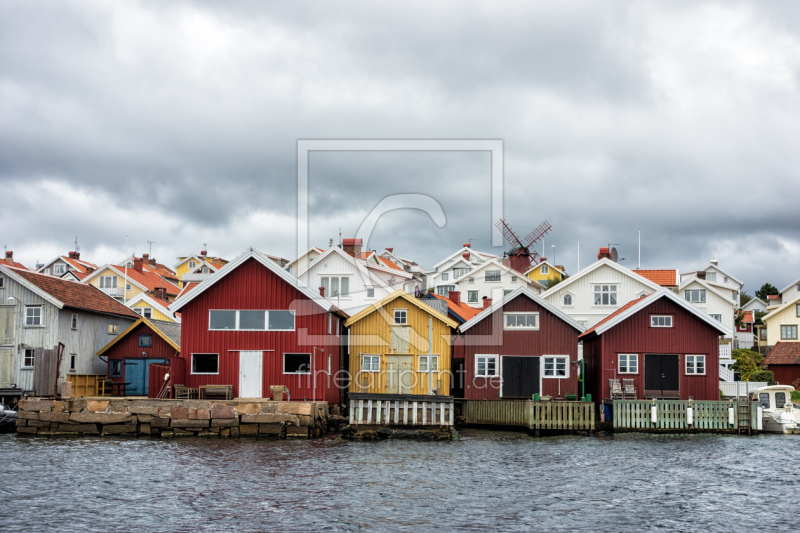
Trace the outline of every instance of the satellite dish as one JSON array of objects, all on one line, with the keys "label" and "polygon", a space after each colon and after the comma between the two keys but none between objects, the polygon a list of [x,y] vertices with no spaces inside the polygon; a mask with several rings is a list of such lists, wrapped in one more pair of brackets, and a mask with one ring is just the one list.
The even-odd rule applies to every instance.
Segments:
[{"label": "satellite dish", "polygon": [[610,255],[611,255],[610,259],[614,262],[617,262],[618,260],[618,252],[615,246],[610,249]]}]

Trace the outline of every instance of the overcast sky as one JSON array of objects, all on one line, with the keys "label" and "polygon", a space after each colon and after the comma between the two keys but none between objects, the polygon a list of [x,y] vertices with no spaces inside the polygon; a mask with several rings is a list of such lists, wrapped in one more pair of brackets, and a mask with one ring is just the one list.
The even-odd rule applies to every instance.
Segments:
[{"label": "overcast sky", "polygon": [[[616,243],[626,267],[638,266],[637,230],[642,230],[641,267],[695,270],[718,258],[721,267],[744,281],[750,295],[766,280],[781,288],[800,276],[800,12],[793,1],[643,2],[373,2],[49,2],[21,1],[0,2],[0,241],[28,268],[73,249],[77,234],[83,259],[102,264],[124,258],[126,238],[136,255],[149,251],[164,264],[201,250],[231,259],[250,246],[289,258],[296,256],[297,139],[498,139],[504,141],[504,216],[523,236],[545,219],[553,225],[544,250],[571,273],[584,266],[596,259],[598,247]],[[389,246],[429,268],[471,238],[475,248],[502,253],[491,245],[491,161],[488,152],[313,153],[309,165],[310,243],[320,246],[355,234],[361,222],[382,198],[397,193],[425,193],[440,203],[448,221],[441,229],[421,211],[401,210],[382,216],[368,244],[372,250]]]}]

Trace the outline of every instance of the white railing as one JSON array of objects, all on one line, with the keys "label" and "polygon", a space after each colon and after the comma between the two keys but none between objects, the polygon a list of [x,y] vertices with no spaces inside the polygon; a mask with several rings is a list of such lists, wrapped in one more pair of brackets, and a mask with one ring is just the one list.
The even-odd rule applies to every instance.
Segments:
[{"label": "white railing", "polygon": [[123,289],[120,287],[112,287],[110,288],[100,288],[100,290],[109,296],[115,298],[123,298]]},{"label": "white railing", "polygon": [[726,367],[727,366],[720,365],[719,373],[719,377],[722,382],[734,382],[734,371]]},{"label": "white railing", "polygon": [[389,400],[373,399],[350,399],[350,416],[349,421],[351,425],[371,424],[378,425],[396,425],[425,426],[429,425],[452,426],[454,422],[454,405],[452,397],[446,399],[430,401]]},{"label": "white railing", "polygon": [[719,358],[722,359],[732,359],[731,344],[720,344],[719,347]]},{"label": "white railing", "polygon": [[769,384],[765,382],[750,382],[742,381],[736,382],[720,381],[720,389],[725,396],[729,398],[738,397],[745,397],[752,390],[763,387],[765,387]]}]

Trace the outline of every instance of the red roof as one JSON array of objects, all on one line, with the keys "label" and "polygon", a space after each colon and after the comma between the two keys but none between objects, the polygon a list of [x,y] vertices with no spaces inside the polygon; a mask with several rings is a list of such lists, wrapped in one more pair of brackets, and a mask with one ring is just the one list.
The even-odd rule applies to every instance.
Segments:
[{"label": "red roof", "polygon": [[17,269],[28,270],[25,266],[12,260],[9,260],[4,258],[0,258],[0,264],[2,264],[9,267]]},{"label": "red roof", "polygon": [[770,300],[779,299],[782,297],[779,295],[768,295],[767,298]]},{"label": "red roof", "polygon": [[[156,288],[165,287],[167,295],[178,296],[180,289],[160,276],[152,272],[144,271],[140,272],[132,268],[127,268],[127,277],[145,287],[150,291],[154,291]],[[112,265],[108,267],[115,270],[121,275],[125,276],[125,268],[120,266]]]},{"label": "red roof", "polygon": [[435,297],[446,302],[450,311],[462,318],[465,322],[469,320],[480,313],[482,309],[472,307],[462,302],[457,304],[448,298],[434,293],[430,293]]},{"label": "red roof", "polygon": [[658,270],[641,270],[637,269],[632,271],[660,286],[673,287],[677,285],[677,271],[675,270],[664,269]]},{"label": "red roof", "polygon": [[746,311],[740,311],[740,316],[742,316],[742,321],[746,323],[753,323],[754,321],[754,313],[751,309]]},{"label": "red roof", "polygon": [[74,270],[83,273],[87,273],[88,270],[96,270],[99,268],[98,266],[88,262],[76,259],[71,258],[68,256],[61,256],[60,259],[68,264],[73,267]]},{"label": "red roof", "polygon": [[764,361],[765,364],[770,365],[776,364],[787,365],[800,365],[800,342],[782,342],[778,341],[774,346]]},{"label": "red roof", "polygon": [[197,286],[201,282],[189,282],[191,283],[186,283],[180,292],[177,298],[179,298],[183,296],[189,292]]},{"label": "red roof", "polygon": [[391,268],[399,270],[403,270],[402,268],[393,262],[381,256],[377,255],[376,254],[377,259],[383,263],[387,266]]},{"label": "red roof", "polygon": [[649,295],[645,295],[637,299],[632,300],[613,313],[609,315],[589,329],[582,334],[581,334],[579,338],[584,337],[595,331],[595,329],[638,303]]},{"label": "red roof", "polygon": [[29,271],[16,270],[15,273],[63,303],[67,307],[123,316],[138,318],[137,314],[122,304],[93,286],[69,281],[47,275]]}]

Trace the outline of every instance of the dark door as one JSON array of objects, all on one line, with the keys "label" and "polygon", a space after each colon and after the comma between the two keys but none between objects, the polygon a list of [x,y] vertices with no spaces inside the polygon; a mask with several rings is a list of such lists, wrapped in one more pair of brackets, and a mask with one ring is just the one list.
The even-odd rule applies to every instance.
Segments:
[{"label": "dark door", "polygon": [[503,397],[525,397],[529,398],[536,393],[540,393],[540,357],[520,357],[502,356]]},{"label": "dark door", "polygon": [[451,395],[456,398],[464,398],[465,367],[465,360],[462,358],[453,358],[452,361],[453,382],[451,385]]},{"label": "dark door", "polygon": [[150,364],[158,363],[160,364],[164,363],[164,359],[126,359],[124,363],[125,367],[125,383],[127,383],[125,390],[125,395],[136,395],[143,396],[148,394],[149,384],[149,368]]},{"label": "dark door", "polygon": [[645,354],[645,361],[644,369],[645,377],[645,396],[649,397],[668,398],[679,398],[679,356],[676,354]]}]

